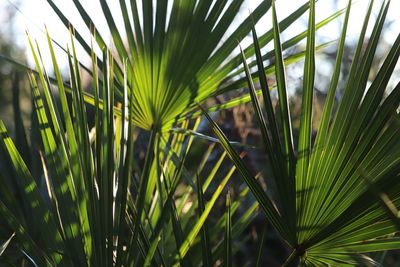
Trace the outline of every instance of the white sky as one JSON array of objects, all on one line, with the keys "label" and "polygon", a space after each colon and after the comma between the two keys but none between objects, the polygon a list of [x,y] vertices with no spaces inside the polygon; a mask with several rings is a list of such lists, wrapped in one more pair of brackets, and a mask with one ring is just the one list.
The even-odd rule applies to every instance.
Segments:
[{"label": "white sky", "polygon": [[[69,42],[69,34],[45,0],[20,0],[22,4],[20,8],[23,14],[17,13],[16,35],[20,46],[27,47],[27,41],[25,31],[27,30],[33,38],[39,42],[39,46],[43,47],[47,46],[43,33],[44,25],[46,25],[52,38],[59,42],[60,44],[65,45]],[[367,0],[358,0],[352,7],[350,26],[348,32],[349,38],[356,38],[362,24],[368,2]],[[349,0],[319,0],[317,4],[317,22],[330,15],[333,11],[346,6]],[[77,22],[75,26],[84,34],[89,37],[88,32],[83,24],[79,19],[79,14],[73,7],[72,0],[53,0],[72,22]],[[389,11],[388,20],[394,20],[390,30],[386,32],[385,37],[387,41],[392,42],[400,31],[400,20],[397,15],[400,9],[400,0],[393,0]],[[107,28],[98,0],[87,0],[81,1],[99,28]],[[278,19],[283,19],[303,4],[307,0],[277,0],[277,7]],[[340,25],[333,23],[319,33],[321,38],[334,39],[338,38]],[[259,32],[271,28],[271,17],[269,12],[263,21],[257,27]],[[306,15],[302,22],[295,24],[282,38],[291,36],[295,32],[304,27],[307,17]],[[242,11],[248,13],[247,9],[252,9],[262,0],[247,0],[247,7]],[[118,5],[116,0],[108,0],[110,7],[114,13],[112,14],[118,14]],[[18,0],[0,0],[0,15],[3,7],[10,2],[14,3]],[[114,18],[118,25],[123,25],[121,15],[116,15]],[[382,1],[378,0],[375,4],[375,11],[379,11],[379,6]],[[78,50],[78,55],[84,56],[84,52]],[[50,58],[43,55],[46,62]],[[64,62],[60,61],[61,65],[66,63],[66,56]],[[26,55],[30,57],[29,50]]]}]

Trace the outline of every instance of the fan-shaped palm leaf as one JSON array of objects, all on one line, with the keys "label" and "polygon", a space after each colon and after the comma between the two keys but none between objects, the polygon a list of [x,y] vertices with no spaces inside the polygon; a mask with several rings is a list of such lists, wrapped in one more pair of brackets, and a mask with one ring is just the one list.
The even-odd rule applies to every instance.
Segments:
[{"label": "fan-shaped palm leaf", "polygon": [[[380,11],[367,45],[363,51],[364,40],[374,1],[370,3],[344,91],[337,112],[333,115],[333,108],[341,69],[342,59],[351,4],[350,0],[347,9],[337,55],[336,63],[323,113],[322,121],[317,133],[316,140],[313,144],[311,140],[312,120],[312,105],[315,70],[315,1],[311,0],[310,5],[309,22],[304,70],[301,123],[298,147],[294,150],[290,113],[287,102],[286,81],[277,21],[274,4],[273,11],[277,88],[279,95],[280,109],[275,112],[271,104],[268,87],[264,73],[257,38],[254,41],[258,61],[259,75],[266,107],[267,119],[262,113],[244,55],[243,60],[252,98],[258,121],[262,130],[267,155],[271,163],[277,190],[277,199],[271,199],[260,187],[219,128],[206,113],[215,133],[263,208],[268,219],[283,239],[293,247],[293,252],[283,266],[289,266],[300,259],[300,264],[306,266],[354,266],[372,260],[362,254],[374,251],[400,249],[400,240],[392,235],[398,231],[392,217],[387,216],[387,210],[373,194],[371,187],[386,193],[394,207],[399,207],[400,185],[399,181],[400,169],[400,117],[397,110],[400,103],[400,83],[394,88],[388,88],[388,84],[400,55],[400,34],[393,44],[372,83],[367,88],[368,76],[389,7],[390,1],[383,1]],[[282,130],[275,124],[277,113],[281,119]]]},{"label": "fan-shaped palm leaf", "polygon": [[[79,0],[71,0],[86,24],[98,46],[102,49],[115,47],[114,60],[117,97],[122,97],[123,71],[122,62],[127,62],[127,75],[133,78],[128,81],[128,89],[133,91],[134,99],[132,110],[135,124],[145,129],[153,127],[169,129],[179,115],[185,114],[197,107],[195,103],[203,102],[219,88],[226,88],[219,92],[228,90],[230,84],[237,79],[239,73],[231,72],[240,66],[240,56],[234,53],[238,41],[243,39],[251,30],[251,25],[257,22],[271,8],[271,0],[263,0],[249,16],[240,21],[237,20],[237,14],[245,0],[227,1],[223,0],[181,1],[177,0],[141,1],[119,1],[119,14],[112,14],[108,3],[104,0],[99,1],[104,16],[112,36],[112,45],[108,46],[85,6],[84,2]],[[47,0],[66,27],[72,28],[75,36],[86,52],[90,55],[91,47],[80,33],[73,25],[52,0]],[[301,16],[308,8],[308,2],[280,23],[282,32]],[[263,47],[273,39],[272,31],[267,31],[260,39],[260,43]],[[292,46],[304,38],[306,34],[301,34],[286,43],[285,48]],[[123,16],[124,26],[122,30],[117,27],[113,16]],[[251,57],[255,50],[250,46],[245,49],[246,56]],[[321,23],[321,27],[341,13],[339,12]],[[98,58],[99,67],[105,63]],[[239,88],[239,84],[235,83],[235,89]],[[126,35],[127,43],[123,41]],[[232,60],[226,61],[230,56]]]}]

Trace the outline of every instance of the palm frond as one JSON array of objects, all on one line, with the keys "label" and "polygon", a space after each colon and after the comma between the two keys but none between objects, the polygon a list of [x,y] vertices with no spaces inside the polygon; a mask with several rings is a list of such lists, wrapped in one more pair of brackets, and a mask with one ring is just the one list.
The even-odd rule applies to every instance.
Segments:
[{"label": "palm frond", "polygon": [[[246,78],[250,91],[250,97],[242,97],[235,101],[251,99],[261,131],[268,158],[270,162],[277,187],[276,198],[269,199],[270,203],[278,202],[274,213],[265,212],[267,218],[286,242],[291,245],[294,250],[283,265],[288,266],[299,260],[305,266],[331,265],[350,266],[364,262],[375,262],[363,254],[375,251],[399,249],[397,238],[389,237],[397,232],[397,222],[387,215],[387,207],[375,197],[373,192],[384,192],[394,208],[399,206],[399,183],[395,181],[399,175],[399,117],[397,109],[400,103],[399,92],[399,83],[394,89],[388,88],[389,83],[400,55],[399,48],[400,34],[392,45],[376,76],[368,86],[369,74],[389,7],[390,1],[383,1],[368,43],[364,47],[366,32],[375,2],[370,2],[345,88],[337,112],[333,114],[333,110],[341,68],[347,29],[352,1],[350,0],[347,7],[334,70],[327,97],[320,126],[314,144],[311,139],[312,123],[312,108],[315,73],[315,3],[311,0],[307,36],[303,82],[302,113],[300,122],[299,139],[296,156],[294,152],[290,113],[288,105],[285,73],[279,27],[274,5],[272,3],[276,65],[277,90],[279,97],[279,110],[275,111],[272,107],[256,34],[253,30],[255,52],[258,60],[259,79],[261,85],[268,121],[264,118],[245,57],[243,61]],[[205,114],[215,134],[229,155],[234,155],[235,151],[229,144],[226,137],[209,116]],[[261,205],[269,193],[250,183],[249,175],[245,172],[240,173]],[[239,169],[246,169],[245,163],[240,158],[230,156]],[[275,113],[279,113],[281,130],[277,126]],[[290,207],[291,199],[297,204],[294,210]]]}]

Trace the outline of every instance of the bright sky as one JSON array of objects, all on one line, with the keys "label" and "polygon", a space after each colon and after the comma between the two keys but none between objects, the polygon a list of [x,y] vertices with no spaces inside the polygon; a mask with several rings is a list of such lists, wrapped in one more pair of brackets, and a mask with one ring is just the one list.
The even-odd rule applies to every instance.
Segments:
[{"label": "bright sky", "polygon": [[[44,25],[46,25],[52,38],[64,45],[69,42],[69,35],[55,14],[45,0],[20,0],[22,5],[19,7],[23,14],[19,13],[17,15],[16,35],[21,46],[27,46],[27,42],[25,30],[28,30],[32,37],[38,41],[41,48],[47,46],[43,33]],[[350,26],[348,32],[349,38],[355,39],[362,25],[363,19],[365,15],[366,7],[369,1],[365,0],[358,0],[352,7]],[[317,22],[331,14],[335,10],[346,7],[348,0],[320,0],[317,4]],[[80,31],[88,36],[88,32],[83,24],[79,19],[79,14],[73,7],[72,0],[53,0],[71,21],[76,22],[76,26]],[[389,29],[385,34],[385,39],[392,43],[400,29],[400,19],[393,19],[397,17],[396,10],[400,10],[400,0],[393,0],[389,11],[388,20],[394,20]],[[99,28],[107,28],[98,0],[87,0],[81,1]],[[283,19],[304,3],[306,1],[292,0],[277,0],[277,7],[278,19]],[[334,39],[338,38],[340,26],[339,24],[331,24],[318,34],[321,38]],[[269,12],[263,21],[259,24],[257,28],[260,33],[271,27],[271,17]],[[293,32],[305,27],[307,16],[304,19],[292,27],[282,38],[291,36]],[[247,13],[257,5],[262,0],[246,0],[247,5],[242,12]],[[107,0],[110,4],[113,14],[118,14],[118,5],[116,0]],[[5,5],[9,3],[16,3],[18,0],[0,0],[0,14]],[[117,25],[123,25],[121,15],[114,15]],[[382,1],[378,0],[375,4],[376,10]],[[84,52],[77,52],[83,56]],[[66,63],[66,60],[60,64]]]}]

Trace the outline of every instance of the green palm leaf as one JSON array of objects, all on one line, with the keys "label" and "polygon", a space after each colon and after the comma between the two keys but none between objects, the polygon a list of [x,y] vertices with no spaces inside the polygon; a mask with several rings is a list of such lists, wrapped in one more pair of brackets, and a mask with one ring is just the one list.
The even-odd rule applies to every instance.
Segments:
[{"label": "green palm leaf", "polygon": [[228,267],[232,267],[232,232],[231,211],[231,201],[229,191],[226,197],[226,203],[225,224],[225,251],[224,266]]},{"label": "green palm leaf", "polygon": [[[102,0],[99,2],[111,34],[112,43],[115,48],[114,72],[116,79],[116,94],[119,100],[122,96],[123,74],[123,66],[118,62],[123,62],[127,59],[127,75],[133,78],[128,82],[128,86],[132,92],[134,99],[132,110],[134,114],[133,121],[142,128],[150,130],[153,125],[158,128],[169,129],[178,116],[196,108],[195,103],[204,101],[227,81],[236,76],[226,76],[240,65],[240,55],[235,54],[235,60],[227,62],[225,59],[234,52],[237,40],[241,40],[250,32],[253,21],[257,22],[271,8],[271,0],[265,0],[256,7],[252,13],[239,24],[234,23],[237,14],[243,4],[243,0],[226,1],[222,0],[212,1],[158,1],[154,3],[147,1],[142,1],[139,6],[138,1],[119,1],[120,12],[125,26],[122,30],[118,30],[108,3]],[[107,47],[106,41],[99,32],[94,21],[87,12],[83,1],[73,0],[74,5],[91,33],[99,48]],[[56,5],[53,0],[47,0],[48,3],[66,27],[73,29],[74,35],[89,56],[91,52],[90,45],[86,43],[83,35],[73,26],[74,22],[69,20]],[[308,2],[281,22],[282,30],[286,29],[308,9]],[[265,46],[272,38],[272,32],[267,32],[260,39],[260,45]],[[246,56],[254,56],[254,49],[250,46],[245,49]],[[229,29],[233,29],[226,40],[221,43],[221,38],[227,33]],[[302,35],[290,42],[289,47],[302,39]],[[97,59],[100,68],[107,62]],[[327,24],[334,16],[320,24]],[[122,40],[127,35],[127,46]]]},{"label": "green palm leaf", "polygon": [[[400,169],[399,115],[397,110],[400,103],[399,92],[400,83],[392,90],[388,86],[400,55],[399,46],[400,34],[392,45],[376,76],[367,88],[369,74],[389,7],[390,1],[383,2],[367,45],[363,51],[363,46],[367,28],[373,8],[373,0],[369,5],[346,85],[337,112],[333,115],[333,109],[340,73],[351,4],[350,0],[347,7],[334,70],[315,144],[311,141],[313,92],[315,71],[315,2],[310,0],[310,9],[303,81],[302,112],[299,131],[300,133],[296,158],[294,153],[290,114],[287,102],[286,82],[279,31],[274,4],[272,5],[276,66],[277,87],[279,98],[279,110],[275,112],[270,103],[268,89],[263,91],[268,122],[264,119],[248,66],[244,60],[246,78],[250,89],[250,97],[254,107],[277,185],[276,199],[270,199],[271,203],[275,201],[282,204],[277,206],[277,215],[266,211],[266,216],[284,240],[293,247],[293,252],[287,259],[283,266],[289,266],[297,261],[302,266],[354,266],[366,262],[377,264],[364,253],[400,249],[397,238],[389,237],[397,232],[397,223],[387,212],[387,207],[376,198],[373,192],[384,192],[394,208],[398,208],[400,194],[398,178]],[[221,143],[240,170],[246,170],[246,164],[239,158],[234,156],[235,152],[222,132],[209,116],[205,114]],[[244,180],[249,186],[255,197],[261,204],[269,194],[251,185],[246,171],[241,171]],[[255,37],[254,44],[258,60],[259,78],[262,88],[268,88],[264,74],[259,45]],[[274,121],[278,111],[283,129],[279,129]],[[283,146],[272,149],[271,139],[276,145],[282,140]],[[290,209],[290,199],[295,200],[297,204],[295,209]],[[280,153],[285,156],[284,165],[279,161]],[[292,238],[291,229],[295,232],[296,238]],[[250,98],[246,96],[235,101]]]}]

